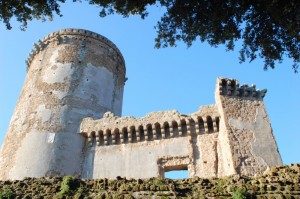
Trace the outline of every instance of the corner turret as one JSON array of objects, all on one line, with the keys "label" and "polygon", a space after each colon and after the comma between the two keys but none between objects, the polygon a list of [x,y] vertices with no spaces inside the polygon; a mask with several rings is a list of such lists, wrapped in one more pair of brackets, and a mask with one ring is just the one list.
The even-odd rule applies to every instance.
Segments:
[{"label": "corner turret", "polygon": [[224,156],[223,160],[227,162],[224,164],[224,170],[231,171],[227,174],[235,174],[252,175],[263,172],[267,167],[272,166],[281,165],[282,162],[272,130],[263,99],[267,91],[266,89],[260,90],[262,91],[256,89],[255,85],[249,86],[246,84],[239,86],[238,80],[225,78],[217,78],[216,89],[215,96],[216,102],[220,116],[220,132],[219,136],[220,142],[224,147]]}]

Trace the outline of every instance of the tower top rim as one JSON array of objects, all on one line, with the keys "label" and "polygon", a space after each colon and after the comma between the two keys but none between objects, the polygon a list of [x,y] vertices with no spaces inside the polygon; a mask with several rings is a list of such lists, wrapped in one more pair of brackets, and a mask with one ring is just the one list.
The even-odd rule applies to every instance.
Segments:
[{"label": "tower top rim", "polygon": [[60,36],[67,35],[75,35],[92,38],[102,42],[106,44],[115,50],[119,55],[121,59],[124,64],[124,69],[125,67],[125,60],[121,52],[117,46],[110,40],[106,37],[102,35],[95,32],[83,29],[73,28],[65,28],[67,29],[63,29],[56,31],[55,31],[49,34],[42,39],[37,41],[39,42],[33,44],[34,48],[29,55],[28,59],[25,61],[27,65],[27,71],[30,66],[31,61],[36,53],[40,50],[41,46],[47,44],[50,40],[55,39],[57,40],[62,39]]}]

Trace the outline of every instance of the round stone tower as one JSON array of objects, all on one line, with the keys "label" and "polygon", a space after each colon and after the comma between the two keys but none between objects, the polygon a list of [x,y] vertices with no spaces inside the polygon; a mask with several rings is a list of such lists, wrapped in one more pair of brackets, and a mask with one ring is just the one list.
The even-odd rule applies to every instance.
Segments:
[{"label": "round stone tower", "polygon": [[118,116],[121,116],[123,91],[125,79],[125,62],[119,50],[113,43],[103,36],[89,31],[77,29],[65,29],[53,33],[38,42],[34,47],[26,62],[28,71],[26,79],[7,133],[1,150],[0,163],[0,180],[13,179],[21,179],[25,177],[38,177],[60,175],[71,175],[80,177],[83,158],[83,150],[86,139],[79,134],[79,128],[81,120],[86,117],[101,118],[105,112],[109,111]]}]

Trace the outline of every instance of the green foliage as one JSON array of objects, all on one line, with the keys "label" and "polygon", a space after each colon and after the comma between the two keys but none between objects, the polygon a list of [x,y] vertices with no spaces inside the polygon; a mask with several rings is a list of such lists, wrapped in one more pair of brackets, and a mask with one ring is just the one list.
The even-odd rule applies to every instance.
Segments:
[{"label": "green foliage", "polygon": [[153,184],[157,186],[164,185],[165,184],[163,180],[164,179],[160,179],[158,178],[154,180],[153,183]]},{"label": "green foliage", "polygon": [[[223,1],[213,0],[210,1],[202,0],[195,1],[191,0],[145,0],[141,1],[131,0],[124,1],[116,0],[84,0],[100,8],[99,13],[100,17],[104,17],[110,14],[118,13],[126,17],[133,15],[140,15],[142,19],[148,15],[147,8],[154,5],[163,7],[166,11],[156,26],[157,32],[157,37],[155,40],[157,48],[172,46],[176,46],[178,41],[182,41],[186,43],[188,47],[198,40],[202,42],[206,41],[212,46],[226,45],[227,50],[233,50],[236,41],[240,40],[244,41],[240,50],[240,61],[244,63],[246,59],[252,61],[259,57],[265,61],[264,69],[275,68],[275,62],[280,62],[286,57],[290,58],[295,62],[292,66],[294,72],[297,72],[300,60],[300,39],[299,35],[300,31],[300,1],[294,0],[237,1],[227,0]],[[11,29],[10,20],[14,17],[22,24],[21,28],[26,29],[28,21],[34,19],[46,20],[47,18],[52,21],[53,13],[61,16],[60,9],[60,4],[65,2],[65,0],[50,0],[46,1],[0,1],[0,20],[6,25],[7,29]],[[79,2],[82,0],[73,0],[73,2]]]},{"label": "green foliage", "polygon": [[15,196],[14,195],[12,191],[9,186],[5,185],[4,185],[0,191],[0,199],[11,199]]},{"label": "green foliage", "polygon": [[225,191],[225,186],[226,188],[228,183],[229,185],[228,179],[224,177],[225,178],[222,178],[218,179],[217,183],[215,187],[215,191],[216,191],[221,193]]},{"label": "green foliage", "polygon": [[233,193],[233,199],[246,199],[246,193],[245,189],[241,188],[237,188]]},{"label": "green foliage", "polygon": [[181,40],[189,46],[197,40],[208,42],[211,46],[215,46],[225,44],[228,50],[233,50],[237,40],[243,40],[243,44],[240,50],[240,61],[244,63],[247,58],[250,62],[258,57],[263,58],[265,62],[264,69],[275,68],[275,61],[282,62],[284,55],[294,60],[293,68],[296,73],[300,60],[300,40],[299,36],[300,28],[300,23],[299,19],[300,15],[300,2],[296,0],[286,1],[281,0],[253,1],[230,1],[232,0],[220,1],[215,0],[211,1],[200,0],[198,1],[170,1],[164,0],[162,4],[167,8],[167,11],[158,23],[157,30],[156,47],[176,46],[176,42]]},{"label": "green foliage", "polygon": [[64,176],[62,181],[61,183],[60,192],[56,195],[60,196],[69,195],[72,193],[73,182],[74,180],[72,176]]}]

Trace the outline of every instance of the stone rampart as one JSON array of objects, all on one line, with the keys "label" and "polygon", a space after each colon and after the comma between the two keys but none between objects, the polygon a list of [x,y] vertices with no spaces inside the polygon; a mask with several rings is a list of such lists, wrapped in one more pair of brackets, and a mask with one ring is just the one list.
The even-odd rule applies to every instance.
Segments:
[{"label": "stone rampart", "polygon": [[[113,178],[117,176],[123,176],[137,178],[144,178],[156,176],[164,176],[165,172],[179,169],[188,170],[190,176],[198,175],[203,176],[217,176],[218,158],[216,138],[217,140],[219,118],[216,105],[201,107],[199,111],[188,115],[182,115],[175,111],[164,111],[151,113],[142,118],[126,117],[117,117],[110,113],[106,113],[102,119],[94,120],[90,118],[86,118],[82,121],[80,131],[87,139],[88,144],[85,149],[85,159],[83,163],[83,169],[82,176],[88,178],[100,178],[104,177]],[[199,166],[199,162],[205,162],[206,166]],[[199,153],[203,153],[200,158]]]},{"label": "stone rampart", "polygon": [[[198,135],[211,133],[215,133],[219,131],[219,117],[215,106],[209,106],[207,107],[202,107],[202,111],[197,112],[190,115],[181,115],[176,111],[166,111],[150,113],[150,114],[142,118],[126,117],[121,118],[115,116],[111,113],[106,113],[101,120],[94,120],[90,118],[86,118],[82,121],[80,130],[88,139],[91,146],[96,141],[97,146],[132,143],[174,138],[194,135]],[[210,111],[210,115],[203,114],[205,108],[206,112]]]},{"label": "stone rampart", "polygon": [[237,174],[252,175],[263,172],[269,166],[281,165],[281,161],[266,112],[263,101],[266,91],[265,89],[261,91],[257,90],[254,85],[249,88],[246,84],[240,87],[237,80],[220,77],[217,81],[216,94],[216,104],[202,107],[196,112],[189,115],[183,115],[175,111],[164,111],[151,113],[142,118],[126,117],[118,117],[109,112],[104,114],[103,118],[96,120],[85,118],[81,124],[80,131],[87,139],[87,144],[85,150],[85,158],[83,162],[83,177],[92,178],[100,178],[104,177],[113,178],[117,176],[140,178],[164,176],[165,172],[172,170],[188,170],[189,177],[197,176],[202,177],[217,177]]}]

